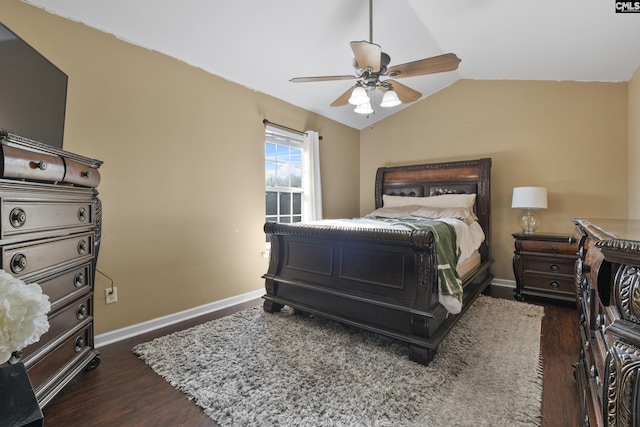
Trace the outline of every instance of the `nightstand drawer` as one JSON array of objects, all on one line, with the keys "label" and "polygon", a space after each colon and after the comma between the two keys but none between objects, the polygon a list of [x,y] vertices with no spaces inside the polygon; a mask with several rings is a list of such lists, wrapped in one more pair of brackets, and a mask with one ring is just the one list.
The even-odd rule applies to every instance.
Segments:
[{"label": "nightstand drawer", "polygon": [[572,255],[576,255],[577,251],[577,247],[575,242],[571,243],[567,236],[566,241],[549,241],[527,240],[523,240],[519,242],[519,250],[525,252],[548,253]]},{"label": "nightstand drawer", "polygon": [[531,256],[529,257],[525,257],[523,261],[525,274],[529,271],[555,274],[568,275],[573,275],[575,267],[575,259],[565,259],[557,257],[535,257]]},{"label": "nightstand drawer", "polygon": [[559,292],[571,294],[571,295],[575,294],[575,285],[572,277],[561,277],[550,275],[531,273],[525,272],[524,279],[525,284],[524,287],[525,290],[538,290],[548,292]]}]

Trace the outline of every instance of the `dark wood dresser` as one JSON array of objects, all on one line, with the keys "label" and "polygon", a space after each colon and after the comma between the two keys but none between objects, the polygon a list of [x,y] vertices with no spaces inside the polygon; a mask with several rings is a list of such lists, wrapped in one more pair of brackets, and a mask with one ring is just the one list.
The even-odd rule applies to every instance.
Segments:
[{"label": "dark wood dresser", "polygon": [[577,247],[575,239],[571,235],[542,233],[527,234],[523,233],[514,233],[515,247],[513,262],[514,275],[516,280],[515,298],[522,301],[526,295],[549,298],[562,301],[575,301],[574,277],[574,270],[577,257]]},{"label": "dark wood dresser", "polygon": [[578,240],[579,258],[576,264],[575,279],[582,342],[579,359],[575,366],[575,374],[581,398],[582,419],[585,426],[640,426],[640,220],[575,219],[575,236]]},{"label": "dark wood dresser", "polygon": [[50,330],[41,337],[40,341],[25,348],[18,360],[25,365],[39,404],[43,407],[81,370],[94,368],[100,363],[99,354],[94,348],[93,315],[93,283],[95,272],[95,262],[100,239],[101,211],[96,189],[100,179],[98,169],[102,162],[61,150],[0,130],[0,260],[2,269],[27,283],[38,283],[49,297],[51,308],[49,315]]}]

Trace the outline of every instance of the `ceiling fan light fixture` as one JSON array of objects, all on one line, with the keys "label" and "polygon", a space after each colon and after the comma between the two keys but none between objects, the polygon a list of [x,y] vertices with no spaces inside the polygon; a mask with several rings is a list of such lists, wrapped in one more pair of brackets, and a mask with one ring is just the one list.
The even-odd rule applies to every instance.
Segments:
[{"label": "ceiling fan light fixture", "polygon": [[358,106],[369,103],[370,99],[365,89],[361,86],[356,86],[353,90],[350,97],[348,101],[350,104]]},{"label": "ceiling fan light fixture", "polygon": [[368,102],[358,105],[354,110],[355,112],[359,114],[370,114],[374,112],[370,102],[366,101]]},{"label": "ceiling fan light fixture", "polygon": [[401,102],[397,95],[397,93],[392,89],[388,89],[390,90],[385,91],[382,100],[380,104],[381,107],[394,107],[400,104],[401,104]]}]

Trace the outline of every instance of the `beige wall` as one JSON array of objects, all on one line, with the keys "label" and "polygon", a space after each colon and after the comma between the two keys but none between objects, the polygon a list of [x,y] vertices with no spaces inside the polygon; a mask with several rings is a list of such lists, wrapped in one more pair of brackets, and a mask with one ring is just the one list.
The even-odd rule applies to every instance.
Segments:
[{"label": "beige wall", "polygon": [[104,204],[104,232],[98,268],[116,281],[119,303],[105,306],[103,289],[110,285],[104,277],[96,278],[96,331],[100,333],[262,288],[261,276],[266,270],[262,229],[264,203],[263,118],[297,129],[317,129],[324,137],[321,148],[324,217],[349,217],[372,211],[375,170],[378,166],[492,157],[493,247],[496,277],[512,281],[513,231],[517,231],[516,214],[510,207],[513,186],[540,185],[549,189],[549,209],[541,213],[543,231],[571,233],[573,216],[622,218],[640,212],[639,181],[632,162],[640,150],[640,131],[633,119],[640,110],[640,73],[628,83],[597,83],[463,80],[361,132],[231,83],[163,55],[122,42],[116,38],[50,14],[16,0],[4,0],[0,5],[1,20],[69,75],[65,149],[105,161],[99,191]]},{"label": "beige wall", "polygon": [[103,160],[99,190],[104,210],[104,228],[98,268],[113,279],[118,289],[118,303],[107,306],[104,302],[104,290],[110,283],[103,277],[97,276],[95,308],[97,334],[262,288],[264,284],[260,276],[267,270],[267,260],[260,254],[264,249],[264,133],[263,118],[297,129],[316,129],[322,134],[321,153],[324,214],[328,217],[357,216],[359,209],[358,195],[359,187],[359,132],[291,105],[224,80],[161,54],[134,46],[80,24],[60,18],[16,0],[4,0],[0,5],[0,20],[69,75],[64,149]]},{"label": "beige wall", "polygon": [[360,213],[370,212],[374,207],[373,186],[376,168],[380,166],[432,162],[489,157],[493,158],[492,175],[492,256],[496,260],[493,270],[497,278],[512,280],[513,232],[518,231],[515,211],[510,206],[513,186],[547,186],[549,208],[540,213],[543,224],[540,231],[571,233],[573,217],[605,217],[624,218],[627,214],[627,83],[601,83],[462,80],[432,96],[361,132],[360,151],[361,200]]},{"label": "beige wall", "polygon": [[640,158],[640,65],[630,80],[628,86],[628,131],[629,145],[628,156],[629,186],[628,190],[629,204],[629,209],[628,216],[632,219],[640,219],[640,168],[638,168],[638,161]]}]

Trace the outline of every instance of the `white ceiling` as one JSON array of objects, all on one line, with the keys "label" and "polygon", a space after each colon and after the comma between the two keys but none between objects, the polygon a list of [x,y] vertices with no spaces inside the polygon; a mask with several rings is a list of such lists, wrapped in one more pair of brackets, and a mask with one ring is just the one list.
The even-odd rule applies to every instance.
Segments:
[{"label": "white ceiling", "polygon": [[[362,129],[406,107],[380,108],[370,118],[354,113],[352,106],[332,107],[328,105],[353,85],[353,81],[290,83],[292,77],[354,74],[350,41],[369,40],[369,0],[133,0],[23,0],[50,12],[85,24],[134,44],[163,53],[254,90],[265,93],[357,129]],[[463,59],[457,71],[400,79],[401,83],[421,92],[425,98],[460,79],[562,80],[615,82],[628,81],[640,63],[640,13],[615,13],[615,0],[373,0],[373,41],[392,57],[390,66],[451,52]]]}]

